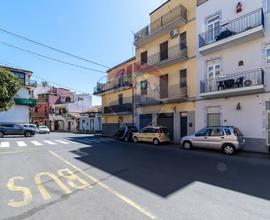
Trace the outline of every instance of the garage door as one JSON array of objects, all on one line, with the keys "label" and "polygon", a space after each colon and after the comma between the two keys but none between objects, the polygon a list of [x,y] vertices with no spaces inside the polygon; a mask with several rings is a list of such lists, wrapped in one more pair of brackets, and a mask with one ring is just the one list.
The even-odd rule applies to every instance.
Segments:
[{"label": "garage door", "polygon": [[167,127],[168,131],[169,131],[171,140],[173,140],[174,126],[173,120],[174,121],[173,117],[173,113],[161,113],[163,114],[159,114],[157,120],[157,125],[162,126],[163,126]]},{"label": "garage door", "polygon": [[143,114],[141,115],[140,116],[140,129],[141,129],[147,126],[152,125],[152,114]]}]

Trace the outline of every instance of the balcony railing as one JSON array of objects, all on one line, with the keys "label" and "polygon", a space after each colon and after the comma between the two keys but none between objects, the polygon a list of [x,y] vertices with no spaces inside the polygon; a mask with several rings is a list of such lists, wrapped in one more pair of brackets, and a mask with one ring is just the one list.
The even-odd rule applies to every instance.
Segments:
[{"label": "balcony railing", "polygon": [[136,33],[135,32],[134,38],[135,42],[136,42],[161,29],[165,26],[176,20],[180,18],[182,18],[185,20],[187,20],[187,9],[182,5],[180,5],[176,7],[169,12],[160,17],[156,20],[152,22],[151,23],[151,24],[145,27]]},{"label": "balcony railing", "polygon": [[220,26],[217,28],[209,30],[199,35],[199,47],[202,47],[230,37],[239,34],[257,27],[263,25],[264,27],[264,14],[262,9],[261,8],[254,11],[240,17],[225,24]]},{"label": "balcony railing", "polygon": [[261,69],[254,69],[256,70],[251,70],[249,71],[230,74],[222,75],[219,76],[214,78],[201,81],[201,86],[200,90],[201,94],[212,92],[225,92],[229,90],[235,89],[248,88],[252,89],[252,87],[260,85],[264,85],[264,71]]},{"label": "balcony railing", "polygon": [[137,96],[135,98],[135,103],[137,106],[140,105],[150,105],[163,104],[176,101],[179,102],[187,100],[188,96],[188,93],[187,86],[179,85],[181,84],[178,84],[174,85],[168,86],[168,89],[163,89],[157,88],[156,92],[154,91],[150,93],[148,94],[150,95],[141,95],[137,94]]},{"label": "balcony railing", "polygon": [[37,87],[37,81],[33,80],[29,80],[25,82],[25,86],[32,87]]},{"label": "balcony railing", "polygon": [[31,112],[31,117],[48,117],[49,114],[46,112]]},{"label": "balcony railing", "polygon": [[94,89],[94,94],[98,94],[112,90],[121,89],[119,88],[127,87],[131,87],[132,85],[132,75],[127,75],[112,81],[110,81],[106,83],[97,83],[97,85]]},{"label": "balcony railing", "polygon": [[132,103],[124,103],[126,104],[115,105],[109,106],[105,106],[104,109],[104,114],[122,113],[128,112],[131,113],[132,111]]},{"label": "balcony railing", "polygon": [[148,57],[147,62],[148,60],[148,65],[159,65],[173,60],[178,58],[182,58],[186,60],[187,58],[187,48],[181,49],[180,50],[180,45],[178,44],[179,45],[175,45],[168,48],[168,54],[165,54],[165,56],[160,52],[152,55]]},{"label": "balcony railing", "polygon": [[29,106],[33,107],[37,105],[37,100],[35,99],[17,98],[14,98],[14,101],[16,105],[22,105]]}]

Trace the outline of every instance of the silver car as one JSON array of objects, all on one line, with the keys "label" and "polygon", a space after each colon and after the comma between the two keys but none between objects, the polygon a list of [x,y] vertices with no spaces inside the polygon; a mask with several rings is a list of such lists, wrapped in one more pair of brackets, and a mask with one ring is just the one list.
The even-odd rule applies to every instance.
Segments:
[{"label": "silver car", "polygon": [[220,127],[210,127],[203,129],[195,134],[190,136],[183,137],[181,140],[181,144],[183,148],[189,150],[194,147],[195,148],[203,148],[221,150],[225,153],[229,155],[231,155],[235,153],[235,151],[239,151],[244,145],[245,144],[245,140],[243,135],[239,129],[233,126],[224,126]]}]

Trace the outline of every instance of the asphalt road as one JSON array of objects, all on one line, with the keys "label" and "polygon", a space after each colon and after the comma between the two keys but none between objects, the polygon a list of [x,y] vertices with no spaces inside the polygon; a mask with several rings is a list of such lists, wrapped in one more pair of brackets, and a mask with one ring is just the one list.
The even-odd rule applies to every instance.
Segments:
[{"label": "asphalt road", "polygon": [[162,145],[157,147],[150,144],[139,144],[119,142],[99,136],[61,133],[53,133],[49,135],[37,135],[31,138],[17,137],[12,137],[0,139],[0,219],[89,219],[170,219],[226,220],[231,219],[243,220],[252,219],[270,219],[270,157],[266,156],[260,157],[250,154],[240,154],[233,156],[226,156],[219,152],[197,150],[188,152],[172,146]]}]

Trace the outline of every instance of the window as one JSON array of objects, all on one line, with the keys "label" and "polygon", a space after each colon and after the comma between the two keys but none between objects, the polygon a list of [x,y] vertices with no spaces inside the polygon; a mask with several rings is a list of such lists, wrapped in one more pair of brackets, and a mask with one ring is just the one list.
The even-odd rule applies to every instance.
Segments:
[{"label": "window", "polygon": [[131,74],[133,69],[133,67],[134,66],[130,65],[127,67],[127,74]]},{"label": "window", "polygon": [[[270,49],[269,47],[266,51],[266,55],[267,63],[268,64],[270,65]],[[270,1],[270,0],[269,0],[269,1]]]},{"label": "window", "polygon": [[220,113],[208,113],[207,117],[208,121],[207,122],[207,126],[220,126],[221,122],[220,117]]},{"label": "window", "polygon": [[180,70],[180,87],[187,87],[187,69],[182,69],[184,70]]},{"label": "window", "polygon": [[35,111],[37,114],[38,110],[38,107],[35,107]]},{"label": "window", "polygon": [[187,36],[186,32],[184,32],[180,34],[180,50],[186,49],[187,47]]},{"label": "window", "polygon": [[231,133],[230,129],[226,128],[224,130],[227,136],[228,134],[228,136],[231,135]]},{"label": "window", "polygon": [[147,80],[142,81],[140,83],[141,91],[141,95],[147,95]]},{"label": "window", "polygon": [[20,81],[21,86],[22,85],[25,85],[25,73],[15,72],[14,71],[14,75],[18,77]]},{"label": "window", "polygon": [[209,19],[208,18],[207,25],[208,38],[207,41],[210,42],[215,41],[217,35],[218,36],[220,32],[220,17],[219,15],[214,17],[213,17]]},{"label": "window", "polygon": [[146,51],[142,53],[141,54],[141,65],[146,64],[147,64],[148,60],[147,62],[147,51]]},{"label": "window", "polygon": [[122,105],[123,103],[123,94],[119,94],[118,97],[118,101],[119,105]]},{"label": "window", "polygon": [[160,61],[167,60],[168,58],[168,41],[165,42],[161,44],[160,45]]},{"label": "window", "polygon": [[270,0],[266,0],[266,10],[269,11],[270,11]]},{"label": "window", "polygon": [[153,130],[153,128],[146,128],[141,132],[144,133],[155,133]]},{"label": "window", "polygon": [[197,132],[195,136],[197,137],[208,136],[210,130],[208,129],[204,129],[200,130],[199,132]]},{"label": "window", "polygon": [[214,78],[218,78],[216,77],[220,76],[221,72],[221,65],[219,64],[215,64],[210,66],[208,66],[208,79]]},{"label": "window", "polygon": [[222,129],[218,128],[214,128],[213,130],[212,128],[209,136],[216,137],[224,136],[224,133]]}]

